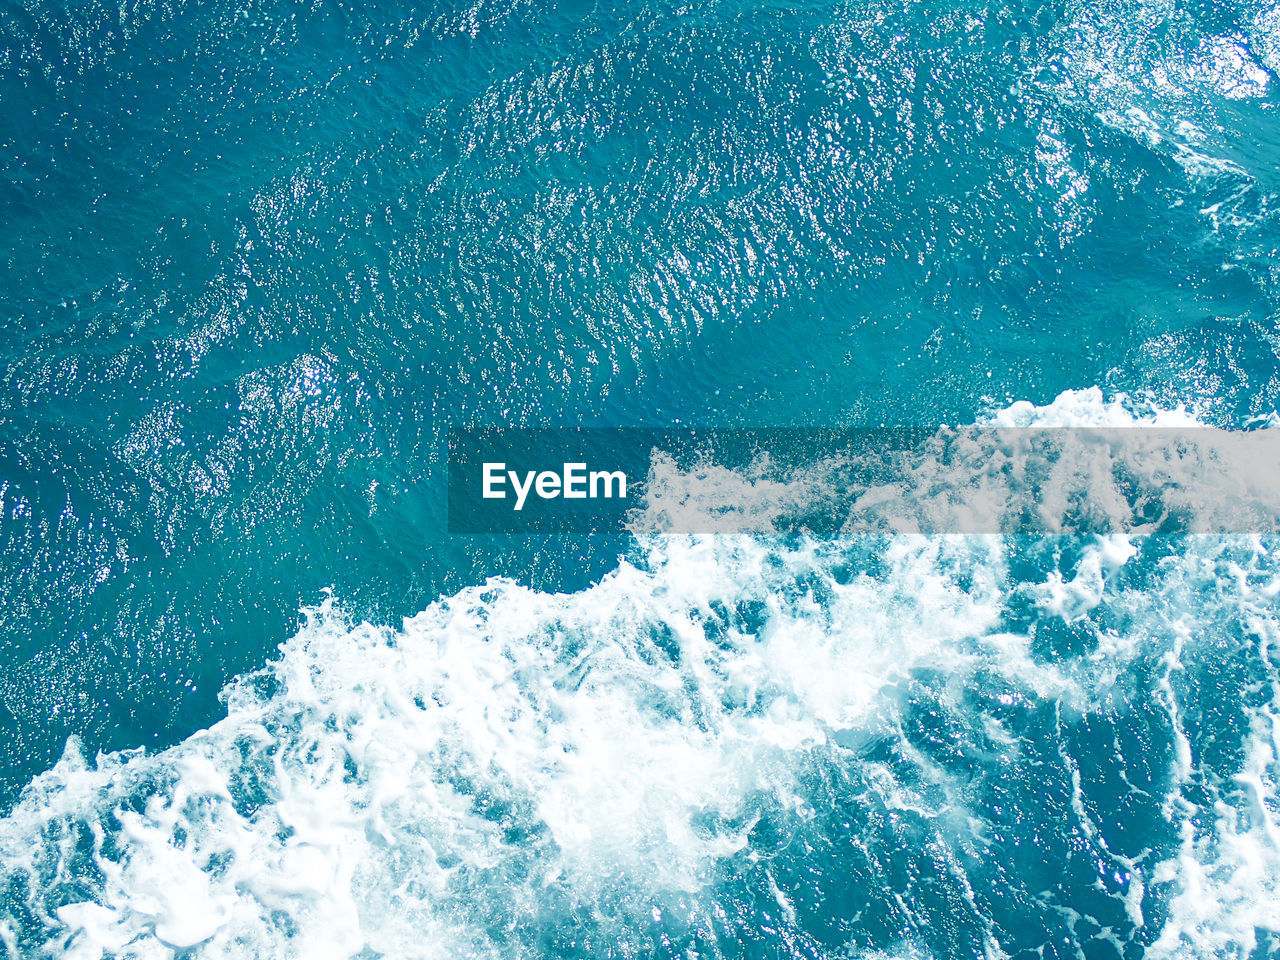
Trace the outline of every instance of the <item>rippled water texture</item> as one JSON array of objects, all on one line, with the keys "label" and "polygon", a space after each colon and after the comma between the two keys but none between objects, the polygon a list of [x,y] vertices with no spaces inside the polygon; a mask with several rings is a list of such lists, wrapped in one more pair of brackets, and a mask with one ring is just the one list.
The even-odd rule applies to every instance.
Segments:
[{"label": "rippled water texture", "polygon": [[[938,425],[1022,412],[1056,424],[1163,409],[1229,428],[1266,425],[1278,404],[1280,7],[1268,2],[629,4],[44,3],[0,0],[0,793],[5,945],[15,955],[264,956],[841,956],[843,952],[967,956],[1244,955],[1276,943],[1275,544],[1245,541],[1081,545],[705,542],[673,561],[649,540],[446,538],[441,440],[452,425]],[[469,699],[512,716],[514,744],[464,712]],[[1091,549],[1092,599],[1062,606]],[[932,612],[907,602],[926,580],[947,599]],[[435,662],[453,635],[485,652]],[[324,871],[340,872],[294,892],[269,886]]]}]

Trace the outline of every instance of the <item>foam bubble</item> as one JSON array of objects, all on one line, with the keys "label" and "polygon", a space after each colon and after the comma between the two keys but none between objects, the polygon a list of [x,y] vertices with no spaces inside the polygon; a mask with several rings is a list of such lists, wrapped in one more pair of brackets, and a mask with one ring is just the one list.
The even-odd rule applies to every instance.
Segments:
[{"label": "foam bubble", "polygon": [[[85,755],[75,741],[0,823],[4,938],[11,953],[77,957],[444,957],[720,955],[1002,955],[1065,939],[1149,946],[1158,954],[1236,955],[1279,928],[1280,830],[1277,826],[1276,596],[1280,589],[1273,544],[1261,538],[1085,538],[1022,542],[1015,538],[890,536],[837,539],[651,536],[594,587],[555,595],[496,579],[440,600],[394,629],[349,621],[331,599],[311,609],[276,661],[226,689],[227,718],[166,751]],[[1141,417],[1092,393],[996,414],[1023,422]]]}]

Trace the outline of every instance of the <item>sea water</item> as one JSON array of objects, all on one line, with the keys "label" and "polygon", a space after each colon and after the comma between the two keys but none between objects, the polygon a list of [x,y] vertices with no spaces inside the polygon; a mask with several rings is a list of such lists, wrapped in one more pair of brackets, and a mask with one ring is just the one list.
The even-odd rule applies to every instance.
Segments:
[{"label": "sea water", "polygon": [[1187,426],[1272,430],[1278,401],[1280,8],[1269,2],[825,3],[188,4],[4,1],[0,8],[0,780],[0,941],[12,957],[1255,957],[1280,943],[1280,543],[1274,536],[658,536],[456,537],[447,532],[443,446],[450,430],[498,426]]}]

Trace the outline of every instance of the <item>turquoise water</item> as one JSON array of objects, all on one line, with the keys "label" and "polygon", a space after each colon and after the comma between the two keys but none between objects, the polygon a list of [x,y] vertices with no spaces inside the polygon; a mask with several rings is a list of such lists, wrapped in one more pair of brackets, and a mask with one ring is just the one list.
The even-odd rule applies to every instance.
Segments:
[{"label": "turquoise water", "polygon": [[450,430],[481,426],[929,426],[958,423],[1267,426],[1278,408],[1280,8],[1265,2],[645,4],[68,4],[0,1],[0,743],[0,939],[11,956],[126,957],[1092,957],[1273,955],[1280,937],[1277,548],[1274,538],[451,538],[445,531],[444,444]]}]

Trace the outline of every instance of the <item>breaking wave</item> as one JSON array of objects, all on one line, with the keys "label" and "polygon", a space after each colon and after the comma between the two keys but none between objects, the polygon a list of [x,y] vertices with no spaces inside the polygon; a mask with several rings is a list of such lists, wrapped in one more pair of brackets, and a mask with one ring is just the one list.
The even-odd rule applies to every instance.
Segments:
[{"label": "breaking wave", "polygon": [[[839,538],[641,535],[613,572],[579,593],[545,594],[499,578],[441,599],[397,628],[350,622],[334,597],[310,609],[275,661],[226,687],[226,718],[169,749],[86,756],[73,739],[60,763],[31,783],[0,827],[4,941],[11,954],[96,957],[983,956],[1048,955],[1249,956],[1280,934],[1279,546],[1273,537],[971,536],[868,535]],[[992,416],[1007,425],[1144,425],[1173,417],[1084,390],[1040,408],[1018,403]]]}]

